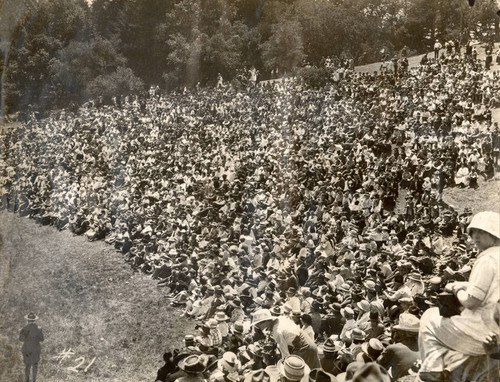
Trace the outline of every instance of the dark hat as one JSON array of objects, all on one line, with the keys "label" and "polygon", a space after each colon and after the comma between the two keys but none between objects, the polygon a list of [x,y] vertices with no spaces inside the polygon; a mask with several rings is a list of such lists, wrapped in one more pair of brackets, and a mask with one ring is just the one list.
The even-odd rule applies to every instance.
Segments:
[{"label": "dark hat", "polygon": [[262,357],[263,355],[263,350],[259,343],[254,343],[256,344],[249,344],[247,348],[250,354],[251,353],[253,355],[258,357]]},{"label": "dark hat", "polygon": [[404,282],[403,276],[401,274],[397,274],[394,278],[394,282],[399,284],[403,284]]},{"label": "dark hat", "polygon": [[291,316],[293,317],[300,318],[301,316],[302,315],[300,310],[293,310]]},{"label": "dark hat", "polygon": [[375,363],[368,363],[362,367],[355,373],[353,377],[352,382],[359,382],[372,381],[374,380],[382,382],[390,382],[391,380],[390,376],[385,368]]},{"label": "dark hat", "polygon": [[235,322],[233,327],[233,331],[237,333],[243,333],[244,329],[243,323],[240,321],[236,321],[238,322]]},{"label": "dark hat", "polygon": [[281,309],[279,306],[275,306],[271,308],[270,311],[273,316],[280,316],[282,314]]},{"label": "dark hat", "polygon": [[187,373],[202,373],[205,369],[205,367],[202,361],[200,356],[196,355],[191,355],[181,360],[178,365],[179,368]]},{"label": "dark hat", "polygon": [[337,378],[339,382],[345,382],[352,381],[354,374],[365,365],[361,362],[358,362],[354,361],[356,362],[351,362],[347,367],[345,372],[337,375]]},{"label": "dark hat", "polygon": [[322,305],[319,301],[315,300],[311,303],[311,309],[315,311],[317,311],[321,309]]},{"label": "dark hat", "polygon": [[26,317],[25,315],[25,319],[26,319],[31,322],[33,322],[37,320],[38,318],[39,317],[34,314],[35,313],[30,312]]},{"label": "dark hat", "polygon": [[195,342],[195,339],[193,335],[185,335],[184,340],[186,346],[194,346]]},{"label": "dark hat", "polygon": [[363,292],[360,286],[358,285],[354,285],[351,290],[351,292],[354,296],[355,295],[359,296],[363,294]]},{"label": "dark hat", "polygon": [[253,372],[248,373],[245,377],[244,382],[270,382],[270,376],[265,370],[261,369]]},{"label": "dark hat", "polygon": [[315,368],[317,369],[312,369],[309,374],[309,381],[312,382],[337,382],[337,378],[333,375],[324,371],[322,368]]},{"label": "dark hat", "polygon": [[331,310],[340,312],[342,308],[341,309],[341,304],[339,303],[333,303],[328,306]]}]

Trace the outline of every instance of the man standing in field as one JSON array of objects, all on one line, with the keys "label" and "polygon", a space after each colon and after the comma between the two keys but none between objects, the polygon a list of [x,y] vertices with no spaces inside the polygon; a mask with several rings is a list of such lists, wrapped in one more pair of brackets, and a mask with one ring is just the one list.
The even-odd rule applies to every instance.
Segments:
[{"label": "man standing in field", "polygon": [[42,329],[37,326],[35,322],[38,318],[34,313],[30,313],[25,317],[27,320],[27,325],[21,329],[20,333],[19,340],[23,342],[22,350],[24,365],[25,363],[25,378],[26,382],[30,381],[30,375],[31,367],[33,370],[33,377],[32,381],[36,382],[37,371],[41,350],[40,342],[44,340]]}]

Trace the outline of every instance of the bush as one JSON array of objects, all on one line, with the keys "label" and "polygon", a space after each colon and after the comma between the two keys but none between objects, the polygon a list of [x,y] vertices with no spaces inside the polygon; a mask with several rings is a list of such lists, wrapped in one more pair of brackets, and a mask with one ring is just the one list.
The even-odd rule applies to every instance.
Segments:
[{"label": "bush", "polygon": [[330,74],[328,70],[324,67],[309,66],[301,69],[298,74],[305,85],[315,88],[319,88],[325,86],[331,82]]},{"label": "bush", "polygon": [[91,97],[95,99],[101,97],[104,102],[108,102],[113,98],[140,92],[143,88],[144,85],[141,79],[136,76],[130,68],[122,67],[118,67],[114,72],[96,77],[87,87],[87,91]]}]

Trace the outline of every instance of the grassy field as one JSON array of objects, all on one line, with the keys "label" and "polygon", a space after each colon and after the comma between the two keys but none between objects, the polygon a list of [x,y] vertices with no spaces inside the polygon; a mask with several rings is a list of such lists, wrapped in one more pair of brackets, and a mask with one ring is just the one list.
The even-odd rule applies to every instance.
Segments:
[{"label": "grassy field", "polygon": [[[0,216],[1,255],[0,260],[0,381],[22,381],[24,370],[18,337],[20,328],[25,325],[24,317],[30,310],[39,315],[39,325],[43,328],[45,339],[42,345],[42,356],[39,367],[40,381],[143,381],[154,380],[157,368],[162,365],[162,353],[168,349],[181,345],[184,334],[194,327],[193,322],[179,319],[179,310],[171,308],[162,290],[148,277],[132,271],[119,254],[103,242],[89,242],[83,237],[74,236],[68,231],[59,232],[51,227],[38,226],[34,221],[3,212]],[[65,359],[56,359],[59,354],[71,348],[75,354]],[[67,369],[81,363],[81,367],[73,371]],[[84,371],[95,356],[94,364]]]}]

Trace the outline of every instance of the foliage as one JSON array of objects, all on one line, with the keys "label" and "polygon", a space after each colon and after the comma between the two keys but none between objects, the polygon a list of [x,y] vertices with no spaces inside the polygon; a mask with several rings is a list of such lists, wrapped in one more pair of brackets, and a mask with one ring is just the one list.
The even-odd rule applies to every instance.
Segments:
[{"label": "foliage", "polygon": [[116,70],[108,74],[99,75],[88,84],[87,89],[88,93],[94,98],[102,97],[105,101],[109,102],[114,97],[118,97],[135,93],[141,91],[143,87],[143,82],[139,78],[135,76],[133,72],[130,68],[122,67],[118,67]]},{"label": "foliage", "polygon": [[303,49],[303,43],[301,33],[301,27],[297,20],[286,20],[282,22],[274,24],[271,29],[271,37],[261,45],[263,61],[265,66],[268,70],[278,69],[280,73],[290,73],[302,63],[305,57]]},{"label": "foliage", "polygon": [[313,66],[306,66],[299,71],[299,75],[302,80],[304,84],[313,88],[318,88],[323,87],[331,82],[331,77],[329,71],[323,66],[319,67]]},{"label": "foliage", "polygon": [[[318,66],[327,58],[352,58],[356,65],[382,60],[381,50],[394,56],[404,49],[417,53],[428,51],[436,40],[458,39],[464,45],[467,39],[491,39],[492,32],[499,33],[495,3],[490,1],[478,1],[472,8],[463,0],[173,0],[47,0],[32,3],[13,31],[8,31],[4,34],[11,37],[3,90],[9,112],[35,107],[41,110],[82,102],[97,95],[108,97],[115,91],[114,97],[142,86],[159,85],[172,88],[216,83],[219,73],[227,82],[235,79],[237,74],[254,67],[259,70],[260,78],[270,78],[273,73],[293,73],[306,65]],[[130,84],[115,84],[104,90],[97,80],[117,81],[117,73],[127,74],[122,80],[129,80]]]}]

